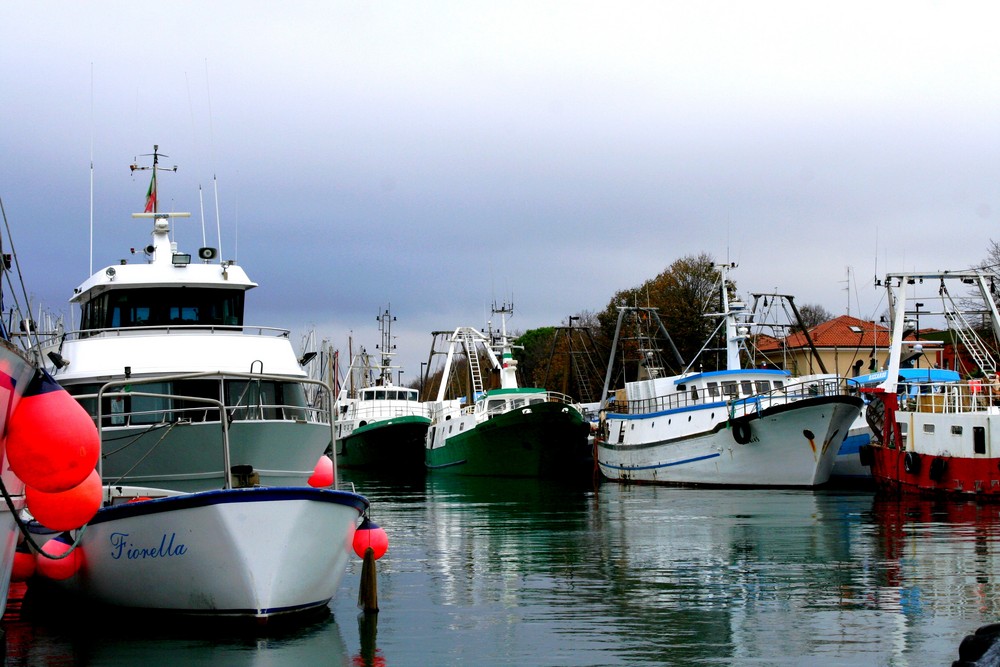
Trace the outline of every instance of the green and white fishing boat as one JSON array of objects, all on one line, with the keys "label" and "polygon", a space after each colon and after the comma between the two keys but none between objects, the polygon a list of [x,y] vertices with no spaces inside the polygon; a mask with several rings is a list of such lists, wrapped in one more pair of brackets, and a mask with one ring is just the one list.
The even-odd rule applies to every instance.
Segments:
[{"label": "green and white fishing boat", "polygon": [[[592,451],[588,441],[590,427],[577,404],[567,395],[540,388],[519,387],[512,342],[507,336],[505,316],[512,310],[505,308],[493,311],[502,316],[499,335],[489,336],[471,327],[460,327],[450,334],[447,355],[436,400],[430,403],[431,426],[427,434],[425,456],[427,468],[434,473],[476,476],[560,477],[576,476],[592,470]],[[463,355],[468,373],[464,374],[466,397],[455,398],[456,385],[464,384],[452,376],[458,358]],[[487,389],[487,379],[499,375],[499,387]]]},{"label": "green and white fishing boat", "polygon": [[395,319],[387,308],[378,316],[381,342],[375,357],[362,350],[352,361],[344,387],[338,394],[335,429],[337,462],[339,467],[376,470],[381,473],[406,474],[424,474],[424,441],[430,422],[425,404],[421,402],[418,389],[393,385],[393,371],[399,368],[391,363],[396,352],[391,333],[391,324]]}]

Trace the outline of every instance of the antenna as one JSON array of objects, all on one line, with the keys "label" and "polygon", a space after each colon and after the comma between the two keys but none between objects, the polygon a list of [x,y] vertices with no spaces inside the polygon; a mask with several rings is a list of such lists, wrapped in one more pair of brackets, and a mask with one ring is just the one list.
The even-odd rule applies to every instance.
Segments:
[{"label": "antenna", "polygon": [[90,208],[89,215],[90,219],[89,223],[90,229],[89,275],[93,275],[93,242],[94,198],[94,110],[94,87],[93,64],[91,62],[91,135],[90,158]]},{"label": "antenna", "polygon": [[152,170],[152,175],[151,182],[147,192],[146,213],[157,214],[157,199],[156,176],[157,172],[162,171],[177,171],[177,166],[169,167],[159,167],[159,157],[170,157],[166,155],[158,152],[158,145],[154,145],[152,154],[142,154],[146,156],[152,155],[153,159],[153,163],[151,167],[143,166],[139,166],[135,161],[130,167],[132,172],[138,171]]}]

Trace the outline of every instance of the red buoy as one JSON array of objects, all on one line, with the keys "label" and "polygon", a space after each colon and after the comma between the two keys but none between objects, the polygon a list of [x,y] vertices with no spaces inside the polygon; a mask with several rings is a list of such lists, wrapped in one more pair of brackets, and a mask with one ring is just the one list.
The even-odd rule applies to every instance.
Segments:
[{"label": "red buoy", "polygon": [[375,560],[380,559],[386,552],[388,548],[388,538],[385,530],[380,527],[366,517],[356,531],[353,540],[353,547],[355,552],[360,558],[364,558],[367,548],[372,547]]},{"label": "red buoy", "polygon": [[103,494],[101,479],[96,470],[91,470],[89,476],[82,482],[69,490],[53,493],[41,491],[31,486],[26,486],[25,493],[28,510],[37,521],[47,528],[60,531],[70,530],[85,525],[96,513],[101,505]]},{"label": "red buoy", "polygon": [[7,453],[10,467],[17,476],[29,486],[48,493],[64,491],[79,485],[96,467],[100,453],[100,437],[93,420],[86,410],[45,371],[39,371],[30,383],[8,422]]},{"label": "red buoy", "polygon": [[78,548],[68,555],[62,558],[54,559],[45,555],[56,557],[61,556],[71,549],[71,543],[67,542],[65,538],[61,536],[50,540],[43,545],[41,554],[37,555],[36,559],[37,573],[42,576],[54,580],[62,580],[67,579],[75,574],[82,564],[82,551]]},{"label": "red buoy", "polygon": [[313,473],[308,480],[308,484],[313,487],[322,488],[333,486],[334,481],[333,462],[331,458],[323,454],[317,462]]},{"label": "red buoy", "polygon": [[36,559],[35,555],[26,551],[17,550],[14,555],[11,577],[11,581],[16,582],[21,582],[26,581],[32,577],[36,570]]}]

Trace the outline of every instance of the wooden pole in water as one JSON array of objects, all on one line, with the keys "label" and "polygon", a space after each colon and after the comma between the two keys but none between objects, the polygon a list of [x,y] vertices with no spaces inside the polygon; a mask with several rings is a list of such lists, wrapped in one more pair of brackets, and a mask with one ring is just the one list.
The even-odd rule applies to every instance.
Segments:
[{"label": "wooden pole in water", "polygon": [[377,592],[376,560],[374,550],[370,545],[365,551],[359,588],[358,606],[362,608],[365,614],[374,613],[378,613]]}]

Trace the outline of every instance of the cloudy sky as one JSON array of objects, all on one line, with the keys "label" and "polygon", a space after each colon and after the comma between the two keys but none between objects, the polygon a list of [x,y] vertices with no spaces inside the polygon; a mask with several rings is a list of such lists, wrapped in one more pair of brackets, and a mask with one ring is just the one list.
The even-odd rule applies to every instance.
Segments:
[{"label": "cloudy sky", "polygon": [[[158,144],[178,171],[159,178],[161,206],[194,213],[174,226],[182,250],[203,245],[198,187],[204,188],[207,242],[241,263],[261,286],[250,294],[250,322],[291,328],[296,342],[310,329],[346,352],[348,335],[372,349],[377,341],[376,314],[391,303],[405,381],[415,377],[430,348],[430,331],[485,324],[491,302],[514,298],[516,330],[559,324],[571,313],[602,309],[617,290],[636,286],[682,256],[704,252],[740,265],[734,277],[743,291],[778,291],[835,312],[869,316],[885,308],[872,280],[887,271],[967,268],[983,259],[989,239],[1000,239],[1000,37],[1000,6],[985,2],[433,2],[3,2],[0,13],[0,194],[32,298],[49,309],[62,310],[75,284],[148,242],[147,224],[130,217],[144,202],[149,172],[130,173],[128,165]],[[216,231],[214,183],[218,190],[220,241]]]}]

